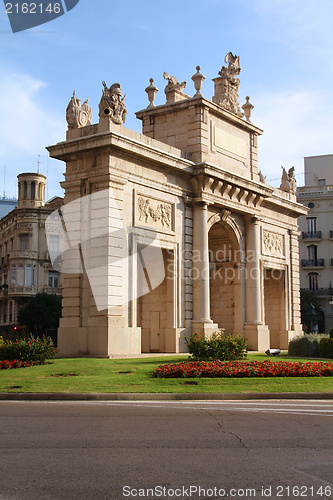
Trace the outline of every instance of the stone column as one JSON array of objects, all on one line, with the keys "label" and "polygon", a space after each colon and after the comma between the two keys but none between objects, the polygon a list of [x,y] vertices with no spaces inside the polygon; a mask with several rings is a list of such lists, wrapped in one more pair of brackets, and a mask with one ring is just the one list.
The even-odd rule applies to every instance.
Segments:
[{"label": "stone column", "polygon": [[299,263],[299,239],[300,231],[289,229],[290,241],[290,292],[291,314],[290,329],[288,339],[288,343],[293,337],[302,333],[301,317],[300,308],[300,286]]},{"label": "stone column", "polygon": [[210,299],[209,276],[209,257],[208,238],[207,215],[207,202],[201,201],[194,204],[193,209],[193,265],[192,269],[193,273],[193,309],[192,332],[209,336],[209,334],[217,330],[219,325],[214,324],[210,316]]},{"label": "stone column", "polygon": [[248,344],[253,350],[264,351],[270,347],[270,336],[268,328],[262,321],[262,308],[264,300],[264,292],[263,288],[260,264],[261,249],[260,246],[260,226],[259,221],[256,217],[252,217],[246,220],[246,277],[245,281],[246,285],[245,295],[246,307],[246,321],[244,327],[245,334],[248,339]]},{"label": "stone column", "polygon": [[262,310],[261,306],[262,300],[261,274],[260,269],[260,226],[257,218],[253,217],[247,221],[246,228],[246,236],[247,262],[246,267],[247,271],[246,282],[246,322],[254,324],[262,324]]}]

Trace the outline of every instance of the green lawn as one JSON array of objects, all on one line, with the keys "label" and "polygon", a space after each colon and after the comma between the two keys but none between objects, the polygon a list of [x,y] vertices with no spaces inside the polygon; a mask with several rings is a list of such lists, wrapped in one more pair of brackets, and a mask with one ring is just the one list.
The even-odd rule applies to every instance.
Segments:
[{"label": "green lawn", "polygon": [[[77,392],[88,393],[116,393],[125,392],[154,393],[158,392],[165,393],[206,393],[286,392],[333,392],[333,377],[288,378],[284,377],[257,379],[256,378],[244,379],[156,379],[152,375],[156,367],[161,364],[187,360],[188,356],[171,356],[131,359],[95,359],[89,358],[55,359],[42,366],[0,371],[0,392],[40,392],[73,393]],[[311,361],[308,359],[300,359],[281,355],[269,359],[273,361]],[[260,361],[268,359],[265,354],[249,354],[247,359]]]}]

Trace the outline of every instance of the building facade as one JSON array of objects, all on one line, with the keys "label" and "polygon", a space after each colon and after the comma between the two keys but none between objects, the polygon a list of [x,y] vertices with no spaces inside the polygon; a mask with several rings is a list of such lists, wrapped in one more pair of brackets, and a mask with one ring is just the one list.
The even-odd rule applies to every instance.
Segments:
[{"label": "building facade", "polygon": [[299,218],[300,240],[301,288],[315,294],[319,299],[323,315],[320,330],[328,332],[333,326],[333,292],[332,288],[333,282],[333,155],[323,155],[304,158],[304,164],[305,186],[298,188],[297,193],[297,200],[307,207],[309,212]]},{"label": "building facade", "polygon": [[45,221],[49,214],[62,204],[63,198],[56,198],[45,204],[45,176],[37,173],[23,173],[18,176],[18,205],[0,220],[0,332],[12,328],[16,323],[18,311],[24,306],[31,297],[40,292],[54,293],[61,296],[61,275],[52,269],[47,247],[45,233]]},{"label": "building facade", "polygon": [[[142,135],[124,127],[126,108],[119,83],[104,88],[99,107],[99,122],[91,125],[91,109],[73,95],[66,112],[69,127],[66,140],[48,148],[51,156],[66,163],[65,182],[65,204],[58,225],[63,234],[63,315],[58,332],[58,346],[62,354],[111,356],[147,352],[186,352],[185,337],[193,333],[208,335],[221,329],[247,337],[252,349],[287,348],[290,339],[301,332],[299,289],[298,216],[307,212],[296,200],[293,172],[285,173],[282,189],[271,188],[258,170],[258,138],[263,131],[249,121],[252,107],[248,97],[241,109],[238,103],[239,59],[229,52],[218,77],[214,79],[215,93],[211,102],[201,94],[203,78],[199,66],[194,77],[194,97],[185,94],[186,83],[166,74],[166,103],[155,107],[156,88],[152,79],[147,89],[149,106],[135,115],[142,121]],[[50,220],[50,234],[56,230],[56,214]]]},{"label": "building facade", "polygon": [[17,199],[8,198],[4,196],[1,198],[0,199],[0,219],[2,218],[14,209],[17,205]]}]

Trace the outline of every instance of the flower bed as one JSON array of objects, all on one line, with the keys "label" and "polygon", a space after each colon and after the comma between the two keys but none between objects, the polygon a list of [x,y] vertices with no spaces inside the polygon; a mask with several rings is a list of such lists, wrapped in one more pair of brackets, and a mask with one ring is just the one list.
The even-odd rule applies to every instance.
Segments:
[{"label": "flower bed", "polygon": [[228,378],[255,377],[310,377],[333,376],[333,363],[317,362],[308,362],[304,363],[298,362],[287,362],[281,361],[273,362],[268,360],[261,362],[256,361],[242,362],[223,362],[219,361],[209,362],[191,362],[193,361],[161,365],[155,371],[154,376],[161,378],[191,378],[195,377]]},{"label": "flower bed", "polygon": [[47,359],[54,358],[57,352],[57,350],[53,343],[52,338],[43,336],[41,338],[30,335],[30,337],[26,339],[6,340],[0,344],[0,360],[7,361],[13,361],[20,360],[24,362],[28,362],[32,361],[35,363],[44,364]]},{"label": "flower bed", "polygon": [[6,360],[0,360],[0,370],[17,368],[30,367],[35,365],[35,362],[31,361],[14,360],[10,361]]}]

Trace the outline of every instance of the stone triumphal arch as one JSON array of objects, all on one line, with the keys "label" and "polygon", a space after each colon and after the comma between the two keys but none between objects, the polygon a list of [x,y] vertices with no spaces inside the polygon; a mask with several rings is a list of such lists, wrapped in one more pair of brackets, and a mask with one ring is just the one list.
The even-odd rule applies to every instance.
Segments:
[{"label": "stone triumphal arch", "polygon": [[61,354],[103,356],[134,355],[143,352],[181,352],[186,350],[184,337],[194,331],[205,336],[220,329],[246,336],[253,349],[286,348],[290,339],[300,332],[299,273],[297,217],[307,211],[296,202],[294,172],[284,170],[280,190],[270,187],[258,168],[258,138],[263,132],[250,121],[252,106],[248,97],[241,108],[238,101],[239,73],[239,58],[229,53],[214,83],[214,95],[211,101],[201,94],[204,78],[198,66],[193,78],[193,97],[185,94],[186,84],[165,73],[165,103],[155,105],[158,89],[151,78],[147,89],[149,105],[135,115],[142,121],[142,135],[123,126],[127,111],[121,85],[103,83],[98,122],[91,125],[92,113],[87,100],[83,103],[73,94],[66,112],[68,127],[66,140],[48,148],[51,156],[66,163],[65,179],[62,184],[65,190],[65,206],[51,217],[48,234],[58,231],[63,242],[54,258],[55,264],[61,262],[63,277],[63,315],[58,333],[58,343]]}]

